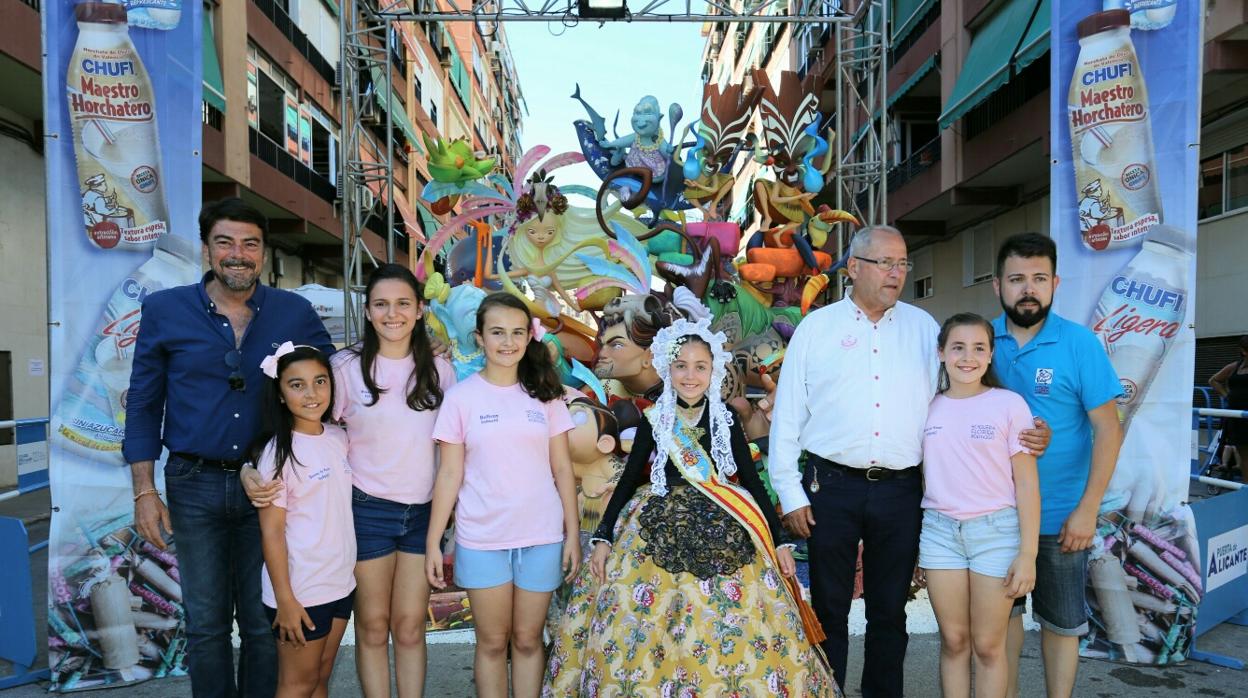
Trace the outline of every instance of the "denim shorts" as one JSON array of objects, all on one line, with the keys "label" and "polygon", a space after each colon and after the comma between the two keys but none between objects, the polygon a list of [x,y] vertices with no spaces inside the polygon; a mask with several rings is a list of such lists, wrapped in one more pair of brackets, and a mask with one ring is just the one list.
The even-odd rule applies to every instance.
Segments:
[{"label": "denim shorts", "polygon": [[968,569],[974,573],[990,577],[1004,578],[1018,553],[1020,545],[1020,528],[1016,509],[1009,507],[966,520],[959,520],[931,509],[924,510],[920,538],[918,566],[931,570],[949,570]]},{"label": "denim shorts", "polygon": [[[354,591],[345,597],[336,601],[316,606],[307,607],[303,608],[316,629],[311,630],[305,626],[303,629],[305,641],[313,641],[324,637],[329,634],[334,619],[350,619],[352,612],[354,595]],[[265,606],[265,611],[271,625],[276,622],[277,614],[276,609]],[[272,627],[273,634],[280,639],[280,628]]]},{"label": "denim shorts", "polygon": [[562,558],[563,542],[547,544],[500,550],[477,550],[456,545],[454,559],[454,580],[456,585],[465,589],[485,589],[511,582],[517,587],[532,592],[552,592],[562,584]]},{"label": "denim shorts", "polygon": [[372,496],[354,487],[352,491],[352,509],[357,548],[357,561],[365,561],[383,557],[396,551],[416,555],[424,555],[431,511],[431,503],[415,504],[403,504]]},{"label": "denim shorts", "polygon": [[[1062,554],[1058,535],[1040,535],[1039,539],[1035,587],[1031,593],[1033,618],[1045,629],[1057,635],[1070,636],[1081,636],[1088,631],[1088,613],[1086,603],[1088,550]],[[1011,615],[1021,615],[1025,610],[1025,598],[1015,599]]]}]

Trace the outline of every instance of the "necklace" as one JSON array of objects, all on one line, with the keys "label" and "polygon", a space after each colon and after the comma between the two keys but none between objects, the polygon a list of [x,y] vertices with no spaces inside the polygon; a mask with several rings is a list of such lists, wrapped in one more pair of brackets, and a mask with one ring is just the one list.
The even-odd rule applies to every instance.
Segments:
[{"label": "necklace", "polygon": [[701,421],[702,413],[705,403],[705,399],[690,406],[680,401],[676,411],[680,421],[689,427],[695,427]]},{"label": "necklace", "polygon": [[634,148],[644,151],[655,151],[660,147],[661,143],[661,132],[654,137],[654,143],[648,143],[644,142],[640,134],[635,134]]}]

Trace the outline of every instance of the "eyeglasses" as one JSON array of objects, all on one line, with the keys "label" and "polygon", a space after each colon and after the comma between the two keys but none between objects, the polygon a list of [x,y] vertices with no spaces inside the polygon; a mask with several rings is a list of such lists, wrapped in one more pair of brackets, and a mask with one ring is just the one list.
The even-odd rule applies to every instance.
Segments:
[{"label": "eyeglasses", "polygon": [[886,259],[875,259],[854,255],[855,259],[872,264],[876,266],[885,273],[890,272],[900,266],[904,271],[909,272],[913,270],[914,266],[913,261],[906,259],[900,260]]},{"label": "eyeglasses", "polygon": [[229,387],[232,391],[243,392],[246,388],[246,384],[245,377],[241,371],[241,366],[242,356],[240,350],[231,350],[225,354],[224,359],[227,366],[232,369],[232,373],[227,378]]}]

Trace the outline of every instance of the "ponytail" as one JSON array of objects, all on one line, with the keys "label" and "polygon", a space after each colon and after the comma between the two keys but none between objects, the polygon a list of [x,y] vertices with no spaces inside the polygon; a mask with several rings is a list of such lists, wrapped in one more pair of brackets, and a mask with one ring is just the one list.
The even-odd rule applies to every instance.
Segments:
[{"label": "ponytail", "polygon": [[[542,402],[548,402],[562,397],[564,393],[559,374],[545,344],[535,338],[531,337],[517,366],[518,381],[527,394]],[[483,331],[486,311],[495,307],[503,307],[517,310],[524,313],[529,323],[534,320],[528,308],[521,300],[507,292],[495,292],[483,299],[477,310],[476,325],[479,334]]]}]

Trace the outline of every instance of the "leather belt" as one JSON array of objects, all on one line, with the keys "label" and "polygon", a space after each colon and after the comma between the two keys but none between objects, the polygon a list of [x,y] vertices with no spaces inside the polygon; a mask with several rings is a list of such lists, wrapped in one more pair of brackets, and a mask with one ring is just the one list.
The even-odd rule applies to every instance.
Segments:
[{"label": "leather belt", "polygon": [[876,466],[865,468],[860,468],[849,466],[828,460],[811,453],[810,461],[818,466],[874,482],[883,480],[907,478],[918,475],[920,467],[914,466],[903,469],[893,469]]},{"label": "leather belt", "polygon": [[246,459],[224,460],[226,459],[208,459],[194,454],[173,452],[171,455],[192,464],[209,468],[232,472],[239,472],[246,463]]}]

